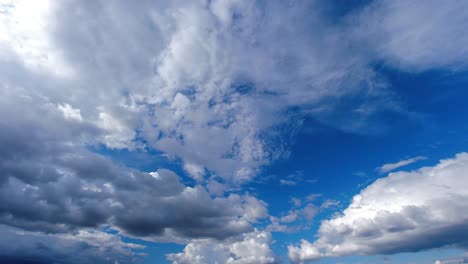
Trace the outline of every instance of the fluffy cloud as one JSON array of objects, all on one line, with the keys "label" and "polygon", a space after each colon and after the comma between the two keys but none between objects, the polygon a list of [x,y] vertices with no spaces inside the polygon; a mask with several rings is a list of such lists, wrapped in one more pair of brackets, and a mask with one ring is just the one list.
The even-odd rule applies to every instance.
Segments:
[{"label": "fluffy cloud", "polygon": [[356,195],[347,209],[333,219],[322,222],[317,239],[313,244],[303,239],[299,247],[289,246],[289,255],[292,262],[299,263],[328,256],[339,256],[357,254],[388,254],[409,251],[415,251],[451,245],[463,247],[468,247],[468,208],[466,202],[468,198],[468,153],[460,153],[454,158],[440,161],[435,167],[424,167],[416,171],[391,173],[386,177],[378,180]]},{"label": "fluffy cloud", "polygon": [[210,238],[223,239],[254,230],[252,224],[268,215],[265,203],[248,194],[234,194],[213,198],[201,185],[187,186],[181,183],[179,176],[168,170],[162,169],[149,173],[143,172],[113,162],[109,159],[88,149],[88,145],[107,133],[95,123],[71,117],[65,113],[79,113],[71,107],[64,107],[65,112],[60,107],[34,95],[24,96],[20,88],[0,89],[0,143],[2,147],[0,151],[0,198],[2,202],[0,206],[0,223],[11,228],[26,230],[35,234],[54,234],[44,240],[64,237],[71,234],[78,234],[83,230],[91,230],[106,227],[116,230],[121,234],[156,241],[172,241],[185,242],[192,238]]},{"label": "fluffy cloud", "polygon": [[[163,152],[170,157],[181,159],[187,172],[201,182],[208,173],[234,184],[250,181],[261,168],[273,160],[288,154],[288,138],[300,124],[301,117],[307,115],[327,124],[351,131],[363,131],[375,111],[404,111],[395,101],[385,82],[371,67],[372,63],[383,60],[402,68],[428,69],[436,67],[463,68],[468,54],[463,32],[467,24],[464,1],[450,1],[442,6],[438,2],[376,1],[338,21],[330,20],[321,10],[321,2],[298,2],[270,1],[260,4],[244,1],[178,1],[164,2],[144,1],[137,4],[117,1],[111,3],[70,1],[64,3],[46,2],[35,7],[34,14],[25,2],[4,1],[1,5],[2,61],[3,82],[14,82],[62,107],[70,117],[79,117],[72,109],[78,110],[82,119],[98,123],[106,132],[99,140],[110,148],[127,148],[150,147]],[[358,95],[360,99],[352,103],[343,103],[339,98]],[[428,13],[433,18],[430,23],[425,18]]]},{"label": "fluffy cloud", "polygon": [[270,248],[272,241],[271,234],[267,232],[256,231],[245,234],[239,238],[234,238],[228,241],[221,243],[219,241],[207,240],[195,240],[188,244],[181,253],[172,254],[168,254],[167,258],[175,264],[197,264],[210,263],[219,264],[223,263],[242,264],[256,264],[279,263],[277,258]]},{"label": "fluffy cloud", "polygon": [[[20,3],[2,4],[5,38],[2,50],[5,75],[2,81],[16,86],[20,85],[55,104],[69,116],[96,123],[105,133],[98,139],[110,149],[149,147],[164,152],[168,157],[181,159],[187,172],[201,182],[207,174],[223,178],[224,182],[237,184],[250,181],[262,167],[287,154],[287,145],[303,114],[326,118],[334,116],[334,107],[338,102],[337,98],[352,94],[361,94],[365,99],[357,105],[347,107],[362,107],[375,100],[384,109],[386,104],[378,98],[386,95],[385,86],[373,78],[377,75],[367,66],[368,58],[348,52],[337,44],[348,38],[340,29],[325,20],[315,3],[299,2],[291,5],[282,1],[265,3],[260,5],[246,1],[177,1],[156,3],[152,1],[136,4],[119,1],[111,3],[68,1],[60,4],[52,2],[37,9],[37,15],[27,16],[28,6]],[[369,115],[361,111],[351,111],[354,115],[345,121]],[[353,122],[342,126],[352,131],[359,122]],[[285,21],[293,24],[283,27]],[[58,74],[63,71],[74,74]]]}]

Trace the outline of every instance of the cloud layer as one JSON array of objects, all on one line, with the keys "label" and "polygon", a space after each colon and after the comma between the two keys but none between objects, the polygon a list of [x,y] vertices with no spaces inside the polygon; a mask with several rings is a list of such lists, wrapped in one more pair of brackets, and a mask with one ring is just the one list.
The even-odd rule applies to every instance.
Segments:
[{"label": "cloud layer", "polygon": [[330,220],[322,221],[318,234],[318,238],[313,244],[303,239],[299,247],[289,246],[289,256],[292,262],[299,263],[329,256],[339,256],[361,254],[389,254],[401,252],[410,252],[452,245],[464,248],[468,247],[468,206],[466,202],[468,198],[468,153],[460,153],[454,158],[440,161],[435,167],[424,167],[416,171],[391,173],[386,177],[378,180],[363,190],[353,198],[352,203],[339,215]]}]

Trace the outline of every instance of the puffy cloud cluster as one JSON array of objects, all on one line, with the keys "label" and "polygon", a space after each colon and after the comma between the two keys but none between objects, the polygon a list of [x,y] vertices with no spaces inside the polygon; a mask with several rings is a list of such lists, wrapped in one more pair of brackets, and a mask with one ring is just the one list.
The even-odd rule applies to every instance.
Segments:
[{"label": "puffy cloud cluster", "polygon": [[228,241],[221,243],[219,241],[207,240],[195,240],[188,244],[181,253],[172,254],[168,254],[167,258],[175,264],[198,264],[209,263],[220,264],[224,263],[237,264],[268,264],[279,263],[279,259],[275,256],[270,247],[272,241],[271,234],[267,232],[263,232],[255,230],[254,232],[245,234],[239,238],[234,238]]},{"label": "puffy cloud cluster", "polygon": [[[95,228],[105,225],[111,225],[126,234],[141,237],[168,237],[165,239],[207,237],[224,238],[252,230],[251,223],[266,216],[265,204],[250,196],[231,195],[225,198],[212,198],[202,186],[188,187],[179,182],[179,177],[170,171],[161,169],[150,174],[115,165],[105,158],[85,151],[79,152],[61,152],[59,157],[43,155],[40,159],[16,159],[13,153],[2,161],[0,167],[4,173],[0,189],[0,196],[3,202],[0,208],[0,222],[25,229],[49,232],[67,232],[78,228],[91,227]],[[49,159],[48,164],[42,162]]]},{"label": "puffy cloud cluster", "polygon": [[[55,105],[40,97],[18,93],[21,89],[0,89],[0,170],[1,174],[0,183],[0,223],[4,225],[5,232],[22,241],[17,230],[28,230],[28,235],[40,241],[56,240],[55,245],[30,254],[41,254],[47,260],[77,249],[83,243],[76,241],[89,232],[106,227],[115,230],[124,235],[155,241],[172,241],[185,242],[193,238],[206,238],[223,239],[254,230],[252,224],[268,216],[265,203],[248,194],[234,194],[213,198],[201,185],[185,186],[176,174],[168,170],[162,169],[148,173],[117,164],[105,157],[89,150],[87,146],[106,133],[97,124],[76,118],[81,115],[69,106]],[[92,252],[101,250],[98,244],[91,243],[91,238],[79,255],[87,258]],[[2,244],[2,252],[7,252],[11,258],[19,249]],[[101,255],[118,258],[121,252],[110,251]],[[71,245],[60,251],[61,239]],[[132,246],[124,251],[131,255]],[[99,236],[107,237],[105,232],[99,232]],[[79,260],[69,260],[71,264]]]},{"label": "puffy cloud cluster", "polygon": [[[382,109],[388,105],[379,98],[388,94],[374,72],[367,66],[368,58],[349,52],[338,44],[346,41],[347,35],[338,27],[328,22],[319,11],[318,3],[305,2],[289,3],[281,1],[258,4],[247,1],[180,1],[162,2],[146,1],[135,4],[119,0],[112,3],[69,1],[63,3],[52,2],[37,9],[37,15],[28,16],[28,5],[21,2],[2,4],[2,32],[6,32],[1,50],[5,75],[2,81],[24,86],[53,103],[61,106],[70,118],[79,116],[83,120],[96,123],[106,132],[99,140],[109,148],[130,148],[149,147],[163,152],[169,157],[183,160],[185,170],[194,178],[201,181],[208,175],[220,176],[224,182],[238,184],[251,180],[262,166],[277,158],[287,154],[288,140],[300,123],[301,114],[332,117],[337,99],[346,95],[359,93],[366,99],[351,107],[359,108],[378,101]],[[353,120],[369,113],[355,110]],[[360,121],[342,126],[352,130]]]},{"label": "puffy cloud cluster", "polygon": [[352,203],[339,215],[330,220],[322,221],[318,234],[318,239],[312,243],[303,239],[299,247],[289,246],[289,258],[295,263],[300,263],[328,256],[340,256],[358,254],[388,254],[400,252],[408,252],[453,245],[466,248],[468,244],[468,184],[468,153],[459,153],[455,158],[442,160],[435,167],[424,167],[416,171],[390,173],[387,177],[379,179],[353,198]]}]

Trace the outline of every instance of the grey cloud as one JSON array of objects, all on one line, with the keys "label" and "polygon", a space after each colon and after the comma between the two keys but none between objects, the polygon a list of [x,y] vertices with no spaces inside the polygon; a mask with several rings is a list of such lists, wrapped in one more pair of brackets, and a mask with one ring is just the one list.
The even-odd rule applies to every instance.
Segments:
[{"label": "grey cloud", "polygon": [[137,263],[143,256],[139,253],[134,251],[140,250],[144,247],[136,244],[122,242],[118,236],[99,231],[95,231],[83,230],[79,232],[71,234],[46,234],[26,231],[1,225],[0,228],[0,246],[3,250],[0,254],[0,262],[4,263],[19,264],[35,264],[58,263],[68,264],[89,263],[108,264],[119,263]]},{"label": "grey cloud", "polygon": [[[343,129],[356,130],[366,122],[369,112],[351,111],[353,118],[338,117],[334,108],[340,108],[337,98],[359,94],[367,98],[357,105],[344,107],[361,107],[372,101],[378,101],[381,110],[388,104],[378,98],[388,95],[385,86],[373,81],[375,74],[367,65],[368,59],[351,53],[339,45],[347,39],[340,28],[326,22],[315,3],[299,2],[290,5],[284,2],[267,2],[258,5],[247,2],[194,2],[174,1],[169,3],[144,1],[137,4],[120,1],[110,3],[98,2],[67,1],[59,4],[52,2],[42,39],[47,39],[48,47],[35,51],[41,55],[56,53],[62,57],[63,64],[51,65],[52,69],[40,68],[42,74],[36,91],[54,103],[66,103],[80,110],[83,120],[97,123],[104,132],[98,140],[110,148],[138,148],[145,144],[175,158],[181,158],[187,171],[197,180],[203,180],[204,173],[212,173],[230,183],[238,184],[250,181],[262,167],[287,154],[289,140],[283,135],[299,128],[302,115],[314,116],[324,122],[337,118],[341,120],[360,119],[360,121],[347,123],[336,121]],[[69,68],[70,76],[53,74],[61,68]],[[20,54],[20,60],[30,60],[27,54]],[[283,21],[294,23],[286,28]],[[297,113],[290,113],[292,108],[299,109]],[[313,32],[310,28],[322,29]]]},{"label": "grey cloud", "polygon": [[249,195],[230,195],[226,197],[212,198],[202,186],[188,187],[181,183],[179,177],[171,171],[162,169],[152,173],[145,173],[114,162],[85,148],[93,142],[92,137],[99,137],[103,132],[92,123],[66,119],[55,105],[30,96],[23,99],[24,94],[11,94],[14,88],[2,90],[0,109],[0,142],[4,143],[0,152],[0,197],[3,202],[0,205],[0,223],[28,230],[50,233],[66,233],[85,228],[96,228],[109,225],[125,234],[154,240],[161,239],[183,240],[190,238],[209,237],[221,239],[252,230],[251,222],[266,216],[265,213],[255,214],[256,210],[266,213],[266,204],[258,201]]}]

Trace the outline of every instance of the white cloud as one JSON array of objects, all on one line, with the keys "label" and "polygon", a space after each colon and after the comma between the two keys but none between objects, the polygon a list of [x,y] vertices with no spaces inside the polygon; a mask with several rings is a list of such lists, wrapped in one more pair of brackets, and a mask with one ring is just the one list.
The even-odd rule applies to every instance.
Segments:
[{"label": "white cloud", "polygon": [[[19,71],[12,72],[2,81],[14,86],[26,86],[31,91],[57,105],[65,102],[80,110],[83,121],[98,123],[108,133],[99,139],[109,148],[135,148],[145,142],[147,146],[163,152],[169,157],[181,159],[190,175],[202,181],[208,173],[220,177],[228,184],[238,184],[251,181],[261,168],[274,160],[287,154],[288,140],[283,140],[284,133],[293,136],[301,121],[287,112],[292,107],[303,107],[304,111],[296,115],[321,115],[322,98],[327,98],[328,113],[335,98],[361,92],[368,95],[367,90],[376,87],[374,82],[361,82],[373,78],[374,74],[366,65],[367,59],[349,53],[337,44],[344,37],[339,29],[327,23],[313,3],[296,3],[270,2],[260,5],[247,1],[211,1],[208,5],[203,1],[181,2],[151,2],[135,4],[116,2],[101,4],[72,1],[68,2],[51,2],[41,19],[47,22],[47,26],[35,28],[43,22],[26,23],[24,34],[16,38],[16,23],[5,23],[4,30],[9,38],[28,39],[17,45],[10,41],[4,52],[17,60]],[[31,63],[40,64],[44,57],[53,56],[61,59],[51,60],[53,69],[38,73],[27,69]],[[7,21],[16,21],[16,9],[3,4],[2,17]],[[303,35],[305,26],[298,17],[308,21],[307,28],[322,28]],[[56,73],[60,69],[73,69],[74,74],[67,77]],[[14,49],[21,46],[35,51],[20,54]],[[283,21],[294,22],[286,30]],[[38,48],[34,45],[42,41],[47,42]],[[12,62],[3,62],[11,68]]]},{"label": "white cloud", "polygon": [[274,254],[270,247],[273,241],[270,233],[255,230],[254,232],[245,234],[240,238],[236,240],[235,238],[228,241],[198,240],[195,240],[188,244],[181,253],[172,254],[168,254],[167,258],[175,264],[202,264],[206,263],[221,264],[227,263],[236,264],[256,264],[279,263],[277,258]]},{"label": "white cloud", "polygon": [[299,247],[289,246],[289,258],[297,264],[327,256],[337,256],[361,254],[384,254],[420,250],[452,245],[463,247],[468,246],[468,203],[468,153],[459,153],[455,158],[442,160],[435,167],[424,167],[416,171],[390,173],[387,177],[379,179],[355,196],[348,208],[339,215],[329,220],[322,222],[318,234],[318,239],[313,243],[303,240]]},{"label": "white cloud", "polygon": [[53,26],[48,18],[53,11],[51,2],[47,0],[45,1],[9,0],[2,0],[0,3],[0,54],[3,56],[11,56],[8,52],[13,52],[22,59],[27,67],[35,71],[44,71],[52,73],[62,77],[72,77],[73,71],[70,65],[66,63],[62,55],[50,38],[49,33]]},{"label": "white cloud", "polygon": [[[442,3],[436,0],[415,0],[411,1],[399,0],[382,0],[375,1],[360,12],[358,21],[361,25],[355,28],[355,35],[358,39],[362,37],[368,46],[376,53],[371,55],[380,58],[392,65],[399,68],[414,71],[421,71],[433,68],[447,68],[455,70],[466,68],[468,64],[468,48],[466,44],[468,40],[466,29],[468,25],[467,13],[465,11],[468,7],[468,2],[452,0]],[[353,23],[358,22],[353,19]]]},{"label": "white cloud", "polygon": [[76,109],[71,106],[70,105],[65,103],[66,104],[61,104],[57,106],[58,110],[62,112],[62,113],[66,119],[70,119],[80,121],[82,121],[82,117],[80,111],[80,109]]},{"label": "white cloud", "polygon": [[426,157],[418,156],[419,157],[415,157],[399,161],[400,162],[385,164],[378,168],[377,169],[380,174],[386,173],[394,170],[401,167],[423,160],[427,159]]},{"label": "white cloud", "polygon": [[[99,123],[108,133],[99,139],[110,148],[135,148],[144,143],[172,158],[181,159],[192,176],[202,181],[208,173],[223,178],[227,185],[249,182],[265,165],[288,154],[288,142],[300,125],[300,117],[307,115],[327,124],[349,131],[371,133],[367,124],[375,111],[404,111],[394,100],[387,86],[369,65],[382,59],[404,68],[429,69],[435,67],[459,68],[466,66],[467,49],[462,33],[466,24],[463,1],[450,1],[442,6],[433,0],[427,4],[402,1],[378,1],[344,19],[345,23],[333,23],[320,12],[320,2],[289,3],[269,1],[261,5],[248,1],[193,1],[149,2],[134,4],[119,2],[100,4],[76,1],[41,3],[30,9],[31,3],[21,1],[13,3],[3,1],[1,7],[2,31],[2,67],[5,71],[3,82],[11,86],[22,86],[56,105],[66,103],[80,110],[83,121]],[[362,102],[343,107],[337,99],[357,94],[362,98]],[[433,25],[423,18],[431,13]],[[291,108],[300,109],[294,115],[288,112]],[[284,20],[290,23],[286,29]]]},{"label": "white cloud", "polygon": [[295,186],[297,183],[296,181],[284,179],[280,179],[279,181],[281,185]]}]

